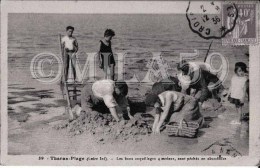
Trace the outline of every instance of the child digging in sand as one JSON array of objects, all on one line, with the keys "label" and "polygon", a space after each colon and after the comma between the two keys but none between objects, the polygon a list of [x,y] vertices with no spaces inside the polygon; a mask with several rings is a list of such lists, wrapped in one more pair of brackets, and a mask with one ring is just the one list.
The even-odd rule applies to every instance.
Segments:
[{"label": "child digging in sand", "polygon": [[235,73],[231,79],[231,85],[229,90],[229,94],[228,98],[231,103],[234,104],[235,104],[236,108],[237,111],[239,116],[237,120],[232,121],[231,124],[241,124],[243,112],[242,114],[242,108],[244,104],[244,101],[248,86],[248,82],[249,82],[248,78],[246,75],[246,73],[248,73],[246,64],[242,62],[237,62],[235,65]]},{"label": "child digging in sand", "polygon": [[74,29],[75,28],[71,26],[67,26],[69,27],[66,27],[66,33],[68,34],[61,39],[63,55],[64,67],[65,81],[68,82],[68,75],[70,62],[71,62],[73,75],[74,81],[72,82],[76,82],[76,67],[75,69],[76,63],[76,54],[78,50],[78,44],[76,38],[73,36],[72,36]]},{"label": "child digging in sand", "polygon": [[[98,51],[99,65],[100,68],[104,70],[105,74],[105,79],[108,79],[114,80],[114,72],[115,62],[112,50],[111,43],[112,38],[115,36],[115,32],[111,29],[106,29],[104,33],[104,39],[100,40],[100,43]],[[109,78],[108,77],[109,74]]]},{"label": "child digging in sand", "polygon": [[[81,105],[82,111],[87,112],[96,111],[101,113],[105,113],[108,110],[116,121],[118,122],[127,116],[127,117],[131,119],[132,117],[130,113],[130,109],[127,98],[126,98],[128,91],[128,87],[125,81],[119,81],[115,82],[111,80],[107,79],[108,80],[104,79],[103,80],[99,80],[93,83],[94,84],[89,84],[89,83],[85,85],[81,92]],[[121,118],[118,114],[120,113],[124,115]]]},{"label": "child digging in sand", "polygon": [[149,109],[149,107],[155,108],[154,109],[155,113],[154,117],[155,117],[152,129],[153,133],[160,134],[161,128],[163,124],[166,120],[170,120],[167,122],[176,122],[180,123],[184,120],[188,122],[191,121],[197,122],[200,126],[202,126],[204,121],[203,117],[200,112],[198,102],[194,97],[180,93],[181,92],[171,91],[164,91],[158,95],[153,93],[146,96],[145,102]]}]

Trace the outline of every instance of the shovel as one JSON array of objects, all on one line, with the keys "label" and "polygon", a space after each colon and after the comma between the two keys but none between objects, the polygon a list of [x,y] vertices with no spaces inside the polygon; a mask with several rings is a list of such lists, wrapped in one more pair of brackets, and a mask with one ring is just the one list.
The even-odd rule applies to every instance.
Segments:
[{"label": "shovel", "polygon": [[[69,121],[71,121],[75,118],[74,117],[72,110],[70,99],[68,89],[67,84],[65,80],[65,73],[64,64],[63,67],[63,75],[62,79],[64,86],[64,88],[63,88],[65,92],[67,103],[66,113],[67,111],[69,115]],[[61,40],[61,34],[59,34],[59,38],[61,50],[61,54],[64,61],[64,55],[63,48]]]}]

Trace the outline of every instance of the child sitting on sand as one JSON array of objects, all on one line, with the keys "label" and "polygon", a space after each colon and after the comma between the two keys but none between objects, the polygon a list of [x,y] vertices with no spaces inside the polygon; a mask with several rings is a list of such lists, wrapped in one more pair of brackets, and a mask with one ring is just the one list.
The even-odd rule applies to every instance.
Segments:
[{"label": "child sitting on sand", "polygon": [[[99,41],[101,42],[100,43],[98,51],[99,65],[100,68],[104,70],[105,74],[105,79],[108,79],[114,80],[114,72],[115,62],[112,50],[111,43],[112,38],[115,36],[115,32],[111,29],[106,29],[104,33],[104,39]],[[108,78],[108,73],[110,77]]]},{"label": "child sitting on sand", "polygon": [[242,118],[242,108],[244,104],[244,101],[248,87],[248,83],[249,81],[247,75],[246,77],[246,73],[248,73],[246,64],[242,62],[237,62],[235,65],[235,73],[231,79],[231,85],[229,91],[228,98],[230,102],[236,106],[236,109],[239,115],[238,119],[231,122],[231,124],[241,124]]},{"label": "child sitting on sand", "polygon": [[76,67],[75,69],[76,63],[76,54],[78,50],[78,44],[76,38],[73,36],[72,35],[74,31],[74,27],[70,26],[66,27],[66,33],[68,34],[61,39],[63,55],[64,67],[65,81],[68,82],[68,75],[70,62],[71,62],[73,75],[74,80],[73,82],[77,81],[76,80]]}]

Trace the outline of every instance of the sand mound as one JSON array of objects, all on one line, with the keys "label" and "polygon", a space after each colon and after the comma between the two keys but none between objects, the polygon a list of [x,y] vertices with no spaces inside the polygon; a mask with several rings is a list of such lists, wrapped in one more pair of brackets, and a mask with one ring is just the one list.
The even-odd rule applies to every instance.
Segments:
[{"label": "sand mound", "polygon": [[[74,136],[79,135],[84,133],[93,135],[96,139],[96,141],[101,143],[112,142],[116,140],[123,141],[130,139],[140,141],[144,135],[149,135],[152,131],[152,126],[154,119],[152,115],[148,113],[137,113],[134,115],[134,119],[128,120],[123,120],[117,123],[113,118],[110,113],[104,114],[94,111],[86,113],[81,113],[79,117],[71,122],[64,121],[64,123],[55,125],[54,128],[58,130],[63,129],[67,129],[70,135]],[[217,117],[219,113],[223,113],[226,109],[217,101],[212,99],[207,101],[208,107],[202,111],[203,116],[207,118],[210,117]]]},{"label": "sand mound", "polygon": [[147,135],[151,133],[151,127],[153,120],[153,118],[144,114],[136,114],[133,120],[123,120],[119,122],[114,121],[111,115],[112,114],[102,114],[95,111],[91,111],[93,112],[85,113],[81,113],[79,117],[71,122],[69,122],[61,124],[54,126],[55,129],[67,129],[74,137],[74,135],[78,135],[84,133],[89,133],[95,135],[101,135],[98,137],[100,137],[98,141],[104,141],[108,138],[113,139],[126,140],[130,138],[134,138],[141,135]]}]

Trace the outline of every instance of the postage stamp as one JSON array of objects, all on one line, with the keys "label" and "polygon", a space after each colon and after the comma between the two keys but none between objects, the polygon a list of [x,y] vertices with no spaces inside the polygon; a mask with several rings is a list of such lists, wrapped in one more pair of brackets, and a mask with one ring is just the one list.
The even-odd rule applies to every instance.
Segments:
[{"label": "postage stamp", "polygon": [[237,3],[232,6],[230,6],[230,4],[225,3],[223,4],[222,17],[222,24],[228,29],[233,26],[235,26],[234,27],[233,31],[228,33],[222,40],[222,44],[225,45],[254,45],[258,43],[258,26],[257,4],[255,3],[248,3],[244,2],[246,3]]},{"label": "postage stamp", "polygon": [[260,156],[260,102],[260,51],[257,15],[259,15],[259,3],[224,3],[220,1],[32,1],[2,1],[1,12],[1,165],[58,165],[139,166],[207,165],[212,166],[253,166],[259,164]]}]

